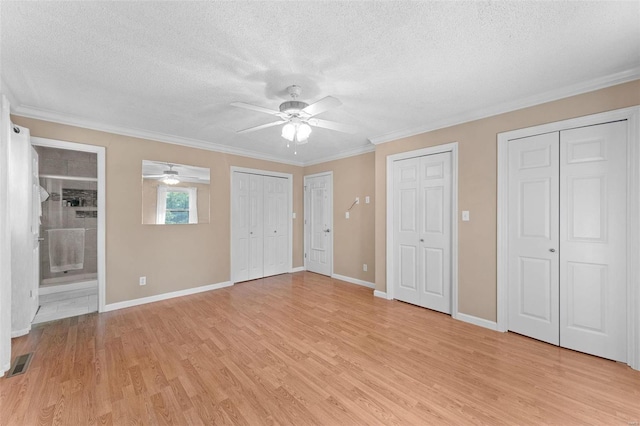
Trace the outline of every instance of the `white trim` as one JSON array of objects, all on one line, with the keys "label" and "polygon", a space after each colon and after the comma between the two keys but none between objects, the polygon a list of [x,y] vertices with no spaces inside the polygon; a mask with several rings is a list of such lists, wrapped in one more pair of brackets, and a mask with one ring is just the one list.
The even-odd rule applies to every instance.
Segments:
[{"label": "white trim", "polygon": [[464,322],[472,324],[492,330],[497,330],[497,322],[491,321],[481,318],[466,314],[462,313],[458,313],[456,320],[457,319]]},{"label": "white trim", "polygon": [[234,283],[234,261],[233,257],[234,249],[234,235],[233,216],[231,209],[233,205],[233,172],[247,173],[265,176],[278,177],[287,179],[288,183],[287,187],[288,191],[288,231],[289,235],[287,251],[289,255],[287,270],[291,271],[293,267],[293,211],[293,175],[288,173],[284,173],[272,171],[248,168],[235,166],[231,166],[230,169],[230,216],[230,269],[230,281]]},{"label": "white trim", "polygon": [[106,124],[95,121],[67,115],[30,106],[21,106],[14,108],[14,114],[24,117],[42,120],[99,131],[105,132],[153,141],[178,145],[210,151],[218,152],[297,166],[303,166],[304,162],[283,159],[277,156],[220,144],[214,142],[176,136],[163,133],[140,129],[128,128],[120,126]]},{"label": "white trim", "polygon": [[0,77],[0,94],[6,95],[5,96],[10,105],[17,105],[18,103],[13,92],[11,88],[7,83],[5,79],[1,76]]},{"label": "white trim", "polygon": [[388,300],[392,300],[388,295],[386,292],[383,292],[378,290],[374,290],[373,294],[375,298],[376,297],[382,298]]},{"label": "white trim", "polygon": [[296,267],[291,269],[290,272],[291,273],[301,272],[306,270],[304,266],[299,266],[301,267]]},{"label": "white trim", "polygon": [[393,275],[394,262],[393,255],[393,221],[394,217],[393,200],[393,165],[395,161],[447,152],[451,152],[451,224],[451,316],[456,319],[459,315],[458,308],[458,141],[387,156],[386,180],[387,190],[386,204],[387,209],[386,230],[386,257],[387,261],[386,282],[386,290],[387,296],[390,300],[394,298]]},{"label": "white trim", "polygon": [[371,143],[376,145],[436,130],[521,109],[581,94],[632,81],[640,78],[640,66],[632,69],[553,90],[541,93],[521,99],[462,113],[439,120],[414,128],[391,132],[370,138]]},{"label": "white trim", "polygon": [[101,146],[91,145],[58,140],[36,137],[31,137],[31,145],[56,148],[61,149],[95,153],[97,157],[97,171],[98,205],[97,210],[98,214],[97,223],[97,248],[98,312],[104,312],[106,299],[106,287],[107,283],[106,270],[106,148]]},{"label": "white trim", "polygon": [[373,283],[358,279],[350,277],[337,274],[332,274],[331,278],[332,278],[350,283],[366,287],[373,289],[375,289],[375,284]]},{"label": "white trim", "polygon": [[[333,175],[333,171],[326,171],[303,176],[303,221],[306,221],[307,214],[309,208],[308,204],[306,188],[308,179],[324,176],[330,176],[330,184],[331,196],[329,200],[330,206],[329,211],[331,212],[330,216],[331,222],[330,242],[331,252],[330,278],[334,276],[334,236],[333,200],[334,190],[333,184],[334,182]],[[307,258],[305,255],[308,251],[307,226],[308,226],[306,222],[303,225],[303,264],[306,271],[307,269]]]},{"label": "white trim", "polygon": [[234,285],[229,281],[219,283],[191,288],[152,296],[118,302],[110,304],[104,306],[104,312],[112,311],[141,305],[174,298],[181,297],[208,291],[216,290]]},{"label": "white trim", "polygon": [[30,332],[31,328],[31,323],[28,328],[14,331],[11,332],[11,338],[14,338],[26,335]]},{"label": "white trim", "polygon": [[88,289],[98,289],[98,279],[89,280],[65,284],[61,284],[42,286],[39,287],[38,292],[40,296],[45,295],[68,291],[72,291]]},{"label": "white trim", "polygon": [[360,147],[339,152],[333,155],[328,156],[308,161],[303,164],[305,167],[318,164],[360,155],[367,153],[374,152],[376,147],[368,141],[367,145]]},{"label": "white trim", "polygon": [[627,212],[628,226],[627,259],[627,296],[628,309],[627,313],[628,349],[627,365],[640,371],[640,297],[640,222],[640,106],[635,106],[606,112],[501,133],[497,135],[498,146],[497,225],[497,331],[507,332],[508,328],[508,225],[507,221],[508,203],[508,142],[513,139],[620,120],[628,120],[628,158]]}]

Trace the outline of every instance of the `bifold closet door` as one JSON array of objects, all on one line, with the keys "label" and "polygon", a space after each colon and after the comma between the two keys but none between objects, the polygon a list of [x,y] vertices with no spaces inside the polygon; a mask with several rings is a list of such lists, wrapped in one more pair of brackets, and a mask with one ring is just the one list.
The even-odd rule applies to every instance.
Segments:
[{"label": "bifold closet door", "polygon": [[623,121],[579,128],[524,138],[509,142],[509,239],[509,330],[560,346],[619,361],[626,361],[626,144],[627,124]]},{"label": "bifold closet door", "polygon": [[288,224],[289,216],[287,211],[288,205],[288,180],[283,178],[238,172],[233,172],[232,196],[233,202],[232,209],[234,232],[232,281],[238,282],[260,278],[267,276],[288,272],[288,253],[289,229]]},{"label": "bifold closet door", "polygon": [[451,152],[437,154],[398,161],[394,166],[394,297],[400,300],[445,313],[451,313]]}]

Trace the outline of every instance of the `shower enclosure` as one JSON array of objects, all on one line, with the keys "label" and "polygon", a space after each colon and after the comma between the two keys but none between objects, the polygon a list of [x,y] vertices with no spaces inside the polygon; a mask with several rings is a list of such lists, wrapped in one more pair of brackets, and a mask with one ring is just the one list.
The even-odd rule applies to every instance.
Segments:
[{"label": "shower enclosure", "polygon": [[[93,153],[40,146],[35,146],[39,159],[39,175],[41,198],[40,235],[40,296],[82,290],[95,290],[96,309],[97,311],[97,242],[98,202],[97,155]],[[62,295],[55,298],[60,300]]]}]

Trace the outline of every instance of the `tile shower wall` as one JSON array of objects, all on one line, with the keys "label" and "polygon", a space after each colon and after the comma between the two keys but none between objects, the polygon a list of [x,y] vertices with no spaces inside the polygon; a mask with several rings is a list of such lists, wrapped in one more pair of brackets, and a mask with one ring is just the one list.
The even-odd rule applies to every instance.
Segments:
[{"label": "tile shower wall", "polygon": [[[41,280],[60,277],[69,277],[73,275],[97,273],[97,182],[88,180],[69,180],[45,177],[49,175],[97,178],[97,154],[43,147],[34,147],[39,155],[40,183],[51,196],[42,203],[42,211],[40,231],[40,236],[45,240],[41,242],[40,257]],[[80,270],[74,270],[66,272],[52,273],[50,267],[48,245],[48,234],[45,230],[61,228],[85,228],[85,249],[84,268]]]}]

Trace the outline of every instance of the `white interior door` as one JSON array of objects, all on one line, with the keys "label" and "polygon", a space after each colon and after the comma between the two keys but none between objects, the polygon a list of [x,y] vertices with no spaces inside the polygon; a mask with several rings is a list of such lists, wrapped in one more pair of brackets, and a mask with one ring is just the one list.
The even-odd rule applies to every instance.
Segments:
[{"label": "white interior door", "polygon": [[32,162],[32,213],[31,217],[32,221],[31,228],[33,240],[33,273],[31,287],[31,293],[30,306],[31,312],[30,321],[33,321],[39,307],[40,262],[40,227],[41,207],[39,175],[39,163],[38,154],[32,146],[31,150]]},{"label": "white interior door", "polygon": [[451,152],[445,152],[396,162],[394,169],[394,234],[395,260],[394,298],[445,313],[451,313]]},{"label": "white interior door", "polygon": [[233,172],[232,177],[233,181],[232,186],[233,196],[232,213],[234,230],[233,231],[234,238],[233,243],[233,273],[232,282],[240,282],[249,280],[249,180],[250,174],[242,173]]},{"label": "white interior door", "polygon": [[626,210],[626,169],[627,122],[623,121],[568,130],[560,132],[560,320],[560,344],[565,347],[622,362],[627,360],[626,330],[626,249],[627,237]]},{"label": "white interior door", "polygon": [[260,278],[264,276],[264,200],[263,176],[259,175],[249,174],[249,249],[248,253],[249,261],[249,280]]},{"label": "white interior door", "polygon": [[288,234],[287,191],[286,185],[287,180],[283,178],[268,176],[264,176],[264,276],[269,276],[288,272],[287,261]]},{"label": "white interior door", "polygon": [[559,344],[559,245],[558,241],[559,201],[559,167],[558,150],[559,136],[557,132],[515,140],[509,143],[509,306],[509,330],[557,345]]},{"label": "white interior door", "polygon": [[529,137],[509,142],[509,210],[508,214],[509,278],[509,329],[543,341],[617,361],[626,361],[626,244],[627,238],[626,207],[626,154],[627,122],[615,122]]},{"label": "white interior door", "polygon": [[305,266],[308,271],[330,276],[332,272],[332,220],[332,175],[325,175],[305,177]]}]

